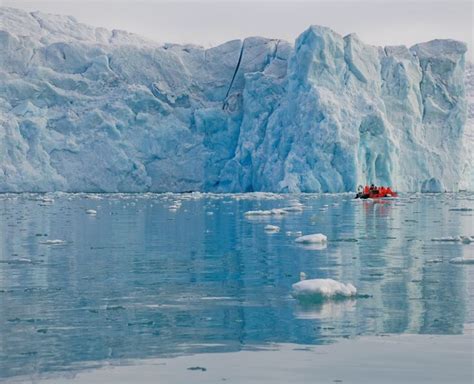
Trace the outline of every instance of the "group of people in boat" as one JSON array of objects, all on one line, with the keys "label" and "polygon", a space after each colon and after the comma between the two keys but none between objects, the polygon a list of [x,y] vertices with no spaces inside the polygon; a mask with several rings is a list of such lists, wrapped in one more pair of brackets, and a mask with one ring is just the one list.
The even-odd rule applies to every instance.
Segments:
[{"label": "group of people in boat", "polygon": [[397,194],[389,187],[379,186],[375,186],[373,183],[369,186],[367,185],[363,187],[359,185],[357,194],[355,198],[361,198],[365,199],[370,198],[395,197],[396,197]]}]

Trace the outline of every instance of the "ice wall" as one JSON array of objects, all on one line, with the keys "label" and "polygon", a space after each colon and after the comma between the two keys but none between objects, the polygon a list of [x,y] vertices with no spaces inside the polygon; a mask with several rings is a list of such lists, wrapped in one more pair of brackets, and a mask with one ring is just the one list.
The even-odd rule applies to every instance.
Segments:
[{"label": "ice wall", "polygon": [[122,31],[109,31],[80,24],[72,18],[0,8],[0,191],[211,191],[244,191],[333,192],[354,190],[358,184],[369,182],[392,185],[399,190],[456,190],[461,186],[472,185],[472,160],[463,144],[466,110],[464,90],[464,62],[465,44],[450,40],[437,40],[412,47],[376,47],[364,44],[355,35],[341,36],[327,28],[314,26],[303,32],[293,45],[280,40],[254,37],[232,41],[210,49],[189,45],[159,44]]}]

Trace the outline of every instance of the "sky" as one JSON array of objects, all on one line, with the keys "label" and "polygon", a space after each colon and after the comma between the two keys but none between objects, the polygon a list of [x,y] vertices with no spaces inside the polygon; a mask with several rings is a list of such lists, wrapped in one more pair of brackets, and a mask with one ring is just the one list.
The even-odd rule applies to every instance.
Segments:
[{"label": "sky", "polygon": [[0,0],[0,5],[24,9],[30,11],[38,10],[45,12],[74,16],[79,22],[111,29],[121,29],[136,33],[159,42],[192,43],[207,47],[214,46],[229,40],[244,38],[250,36],[260,36],[283,39],[291,42],[310,25],[315,24],[327,26],[344,35],[355,32],[366,43],[377,45],[409,45],[438,38],[452,38],[468,43],[470,60],[474,60],[473,49],[474,8],[472,0],[449,0],[439,1],[417,0],[343,0],[311,0],[289,1],[261,0],[257,1],[243,0],[222,0],[218,1],[180,0],[171,1],[157,0],[127,1],[58,0],[54,1],[34,0]]}]

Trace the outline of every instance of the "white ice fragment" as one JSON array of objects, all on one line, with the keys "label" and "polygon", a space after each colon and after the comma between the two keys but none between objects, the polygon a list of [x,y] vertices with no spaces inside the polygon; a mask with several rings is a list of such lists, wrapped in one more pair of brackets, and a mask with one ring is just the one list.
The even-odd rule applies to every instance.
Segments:
[{"label": "white ice fragment", "polygon": [[246,216],[263,216],[278,215],[282,215],[286,214],[286,211],[284,209],[278,208],[274,208],[276,209],[266,210],[254,210],[248,211],[243,214]]},{"label": "white ice fragment", "polygon": [[88,209],[87,211],[86,209],[86,214],[93,216],[97,214],[97,211],[93,209]]},{"label": "white ice fragment", "polygon": [[302,231],[287,231],[286,234],[286,236],[294,236],[298,237],[302,236]]},{"label": "white ice fragment", "polygon": [[55,239],[51,239],[53,240],[48,240],[41,242],[41,244],[48,245],[61,245],[66,244],[66,242],[65,240]]},{"label": "white ice fragment", "polygon": [[452,259],[449,262],[453,264],[474,264],[474,258],[457,257]]},{"label": "white ice fragment", "polygon": [[301,236],[295,239],[295,242],[303,244],[323,243],[327,243],[327,238],[324,234],[318,233],[317,234],[313,234]]},{"label": "white ice fragment", "polygon": [[459,242],[462,240],[461,237],[462,236],[450,236],[446,237],[432,238],[431,241],[442,242]]},{"label": "white ice fragment", "polygon": [[282,208],[285,212],[303,212],[303,207],[299,205],[295,205],[291,206]]},{"label": "white ice fragment", "polygon": [[244,213],[245,216],[268,216],[272,214],[273,213],[269,210],[252,210]]},{"label": "white ice fragment", "polygon": [[278,232],[280,231],[280,227],[275,225],[269,225],[271,224],[264,226],[264,230],[267,232],[269,232],[273,233]]},{"label": "white ice fragment", "polygon": [[357,294],[357,289],[350,283],[345,284],[332,279],[311,279],[307,280],[303,280],[292,285],[292,296],[300,300],[307,301],[312,301],[316,302],[331,299],[339,299],[353,297]]}]

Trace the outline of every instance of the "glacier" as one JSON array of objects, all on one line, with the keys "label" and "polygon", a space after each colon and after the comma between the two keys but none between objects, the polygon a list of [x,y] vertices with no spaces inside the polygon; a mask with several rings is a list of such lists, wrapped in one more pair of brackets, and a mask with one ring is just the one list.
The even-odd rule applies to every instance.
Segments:
[{"label": "glacier", "polygon": [[364,43],[354,34],[342,36],[326,27],[311,26],[291,44],[282,40],[257,37],[231,41],[209,49],[193,45],[161,44],[127,32],[86,26],[69,17],[2,7],[0,15],[0,192],[42,191],[133,192],[176,192],[195,191],[228,192],[270,191],[275,192],[333,192],[354,191],[359,184],[372,183],[392,186],[400,191],[440,192],[474,188],[473,161],[473,108],[466,105],[473,95],[472,65],[465,71],[466,44],[452,40],[435,40],[410,47],[400,46],[375,47]]}]

